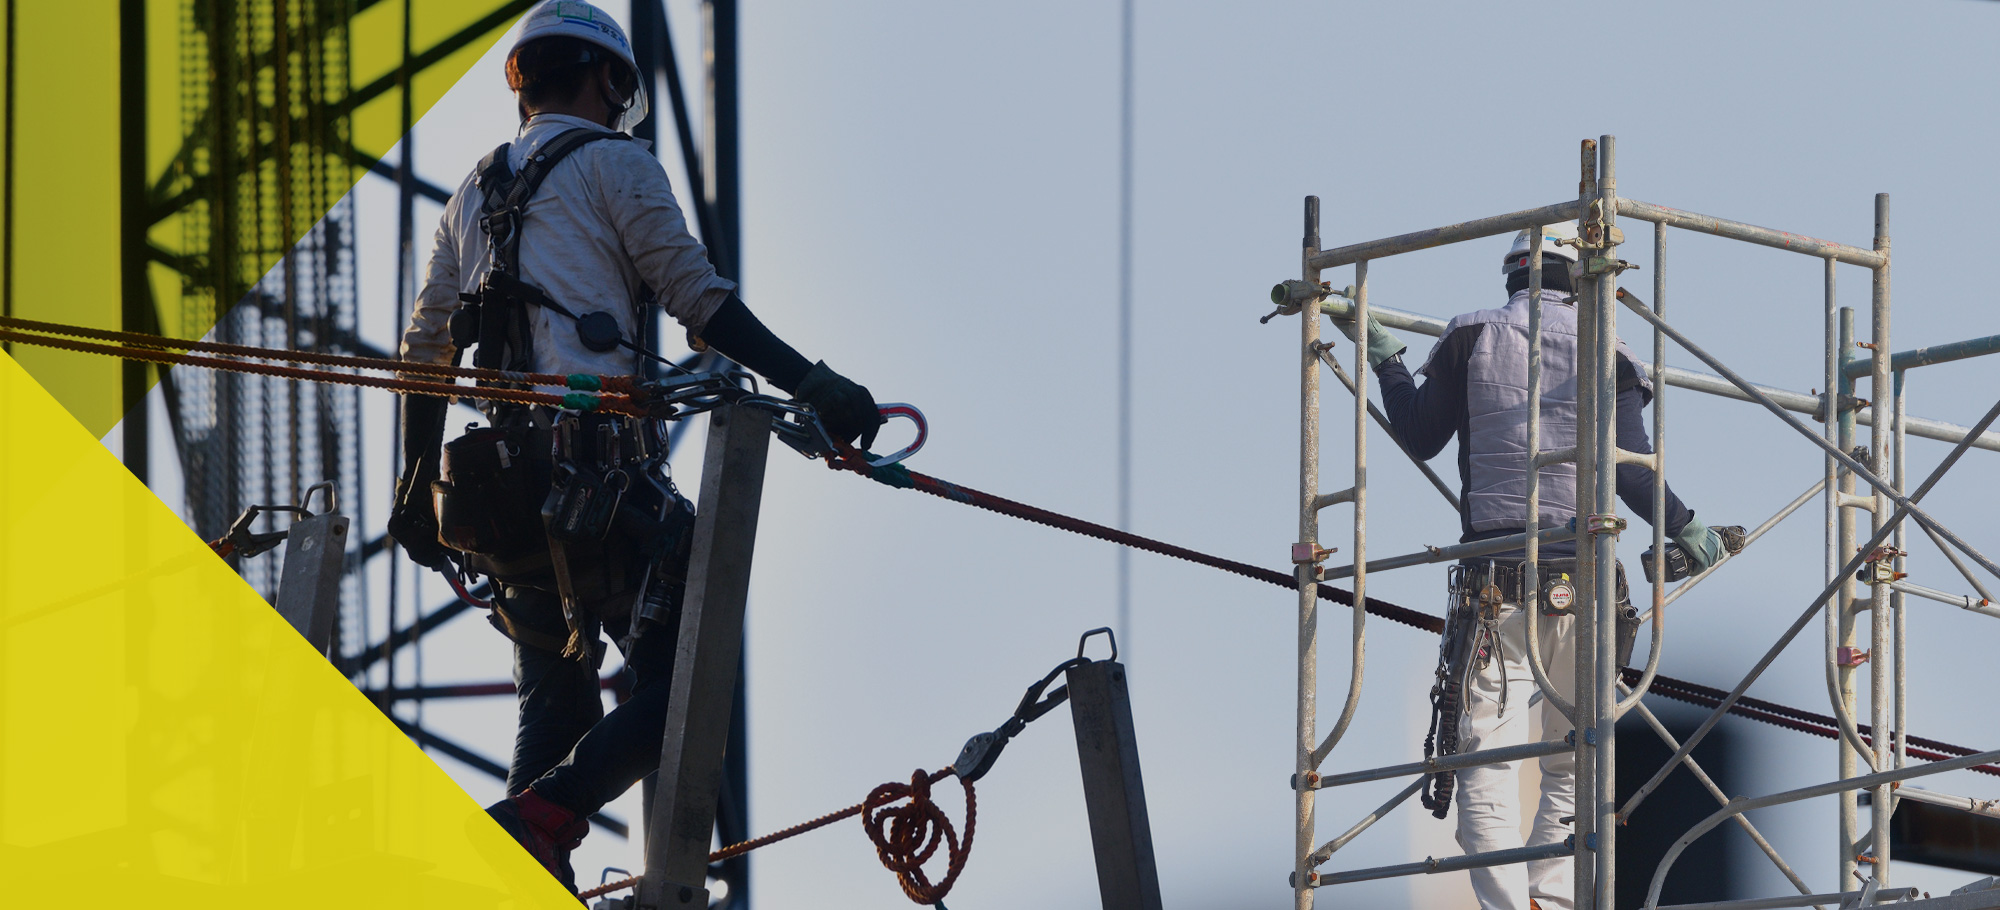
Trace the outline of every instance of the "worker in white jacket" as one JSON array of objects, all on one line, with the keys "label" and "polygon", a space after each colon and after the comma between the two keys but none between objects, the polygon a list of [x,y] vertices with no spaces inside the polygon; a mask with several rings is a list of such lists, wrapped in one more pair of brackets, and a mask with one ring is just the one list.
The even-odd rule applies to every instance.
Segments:
[{"label": "worker in white jacket", "polygon": [[[441,449],[444,400],[411,397],[404,407],[405,466],[390,531],[417,562],[444,571],[475,571],[493,579],[495,625],[513,640],[520,715],[506,798],[488,812],[574,892],[569,854],[588,830],[588,817],[658,765],[693,512],[665,472],[664,431],[655,421],[487,402],[492,426],[473,430]],[[531,10],[507,59],[507,78],[519,101],[520,130],[461,183],[445,210],[400,356],[409,361],[452,362],[470,347],[474,365],[523,372],[627,376],[639,373],[645,307],[659,306],[688,333],[812,407],[831,436],[867,447],[883,419],[868,391],[779,341],[745,306],[690,233],[660,163],[626,132],[648,108],[629,44],[617,22],[591,4],[561,0]],[[631,697],[607,716],[602,712],[598,668],[606,652],[599,631],[618,643],[635,678]],[[570,523],[563,496],[610,489],[618,491],[619,510],[598,525]]]}]

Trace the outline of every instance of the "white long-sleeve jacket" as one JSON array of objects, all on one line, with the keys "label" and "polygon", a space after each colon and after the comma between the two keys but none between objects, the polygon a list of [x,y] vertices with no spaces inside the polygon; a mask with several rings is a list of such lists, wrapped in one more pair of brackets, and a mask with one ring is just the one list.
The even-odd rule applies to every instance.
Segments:
[{"label": "white long-sleeve jacket", "polygon": [[[702,244],[691,235],[663,168],[640,142],[600,141],[583,145],[550,171],[525,209],[519,255],[519,276],[579,315],[599,310],[612,314],[626,339],[640,338],[638,312],[651,288],[654,303],[696,335],[736,286],[715,273]],[[400,351],[404,361],[449,362],[453,353],[446,321],[461,304],[459,293],[475,291],[489,268],[488,240],[479,223],[483,195],[469,174],[448,202],[436,233],[433,251]],[[595,353],[582,345],[569,318],[532,306],[528,315],[535,332],[533,372],[626,375],[636,373],[635,355],[624,348]],[[603,129],[587,120],[563,115],[536,115],[525,124],[510,149],[509,164],[517,173],[529,155],[559,134],[577,127]]]}]

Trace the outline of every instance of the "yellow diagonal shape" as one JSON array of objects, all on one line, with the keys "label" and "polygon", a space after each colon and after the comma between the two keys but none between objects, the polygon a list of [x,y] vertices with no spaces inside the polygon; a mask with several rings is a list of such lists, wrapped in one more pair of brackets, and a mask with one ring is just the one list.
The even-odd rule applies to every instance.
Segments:
[{"label": "yellow diagonal shape", "polygon": [[10,358],[0,355],[0,907],[119,906],[213,908],[572,908],[577,905],[443,771],[411,743]]},{"label": "yellow diagonal shape", "polygon": [[[11,280],[14,316],[103,328],[121,327],[119,3],[97,0],[85,3],[20,4],[15,16],[14,148],[13,257]],[[421,118],[526,9],[526,0],[411,0],[410,51],[425,64],[411,78],[412,116]],[[366,3],[347,25],[349,82],[355,94],[369,93],[352,111],[346,134],[360,152],[380,159],[402,138],[400,71],[404,29],[402,0]],[[183,106],[192,87],[182,66],[191,6],[184,0],[145,0],[146,184],[166,184],[168,198],[191,193],[188,181],[173,178],[184,138]],[[18,346],[12,354],[91,432],[102,437],[125,415],[120,366],[111,358]],[[148,274],[164,334],[199,338],[214,321],[183,319],[180,274],[156,261]],[[150,227],[151,245],[171,256],[203,256],[207,251],[183,249],[183,216],[167,216]],[[326,211],[299,209],[293,219],[291,235],[262,253],[254,271],[265,273]],[[268,22],[281,3],[259,0],[240,11]],[[341,196],[365,171],[355,166],[332,196]],[[388,212],[366,214],[376,226],[394,223]],[[234,0],[213,8],[238,9]]]}]

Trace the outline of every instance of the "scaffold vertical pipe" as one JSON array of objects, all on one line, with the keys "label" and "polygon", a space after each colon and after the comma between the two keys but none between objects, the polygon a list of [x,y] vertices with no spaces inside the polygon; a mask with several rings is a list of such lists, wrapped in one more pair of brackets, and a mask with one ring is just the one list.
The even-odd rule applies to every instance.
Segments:
[{"label": "scaffold vertical pipe", "polygon": [[[1838,578],[1840,589],[1829,606],[1827,625],[1833,642],[1826,659],[1834,660],[1836,712],[1851,717],[1856,705],[1853,669],[1838,662],[1839,647],[1851,649],[1855,643],[1853,615],[1855,584],[1851,578]],[[1855,549],[1856,525],[1853,510],[1843,505],[1844,498],[1853,494],[1856,481],[1850,470],[1835,462],[1831,469],[1835,482],[1830,493],[1834,498],[1836,517],[1836,543],[1829,557],[1829,574],[1839,573]],[[1858,837],[1858,801],[1853,790],[1838,794],[1838,885],[1844,887],[1856,881],[1856,841]],[[1847,405],[1853,398],[1853,383],[1842,368],[1836,367],[1833,401],[1838,415],[1833,421],[1838,449],[1850,452],[1854,445],[1855,409]],[[1853,337],[1853,309],[1838,307],[1835,345],[1828,355],[1844,367]],[[1837,744],[1837,768],[1840,779],[1856,777],[1858,754],[1844,736]]]},{"label": "scaffold vertical pipe", "polygon": [[[1895,702],[1894,752],[1896,769],[1907,764],[1907,665],[1906,661],[1907,617],[1905,610],[1905,592],[1898,588],[1893,590],[1890,602],[1894,620]],[[1894,410],[1894,484],[1899,492],[1907,490],[1905,436],[1906,403],[1905,392],[1906,372],[1898,371],[1893,374]],[[1894,565],[1899,578],[1906,570],[1908,521],[1897,524],[1892,542],[1898,551]]]},{"label": "scaffold vertical pipe", "polygon": [[1356,363],[1354,380],[1355,420],[1353,491],[1353,577],[1354,608],[1351,613],[1351,659],[1348,691],[1336,721],[1322,743],[1314,749],[1312,765],[1316,768],[1345,735],[1357,711],[1365,673],[1365,590],[1366,576],[1365,553],[1367,475],[1366,443],[1369,399],[1367,385],[1370,369],[1368,358],[1368,259],[1355,262],[1355,340]]},{"label": "scaffold vertical pipe", "polygon": [[[1314,848],[1314,790],[1306,784],[1306,776],[1313,771],[1313,754],[1316,746],[1317,568],[1316,556],[1318,529],[1317,511],[1319,448],[1319,378],[1317,356],[1321,315],[1317,305],[1301,306],[1300,497],[1298,543],[1306,558],[1294,553],[1298,593],[1298,667],[1295,793],[1295,839],[1293,883],[1295,910],[1311,910],[1314,892],[1309,858]],[[1308,287],[1318,287],[1320,271],[1311,264],[1319,246],[1320,200],[1314,195],[1305,198],[1302,264],[1302,279]]]},{"label": "scaffold vertical pipe", "polygon": [[1617,515],[1616,484],[1618,446],[1616,438],[1617,352],[1616,317],[1617,313],[1616,222],[1615,136],[1607,134],[1600,138],[1599,197],[1602,209],[1597,216],[1602,226],[1602,247],[1589,252],[1599,257],[1596,270],[1597,297],[1591,302],[1597,313],[1591,379],[1596,400],[1592,422],[1595,494],[1590,542],[1595,573],[1594,681],[1590,711],[1596,735],[1589,810],[1596,816],[1594,852],[1596,869],[1592,910],[1610,910],[1615,904],[1616,882],[1615,862],[1616,848],[1615,736],[1618,671]]},{"label": "scaffold vertical pipe", "polygon": [[[1651,685],[1657,674],[1664,647],[1664,609],[1666,605],[1666,495],[1667,485],[1665,465],[1665,334],[1656,324],[1653,333],[1652,369],[1653,473],[1651,537],[1653,558],[1650,605],[1648,611],[1652,625],[1648,655],[1642,675],[1629,700],[1620,703],[1618,717],[1635,707]],[[1653,274],[1654,292],[1652,311],[1663,319],[1665,294],[1664,261],[1667,224],[1654,224]]]},{"label": "scaffold vertical pipe", "polygon": [[1530,226],[1527,376],[1527,403],[1526,450],[1528,457],[1525,485],[1525,568],[1522,574],[1520,604],[1526,615],[1526,650],[1531,672],[1544,696],[1576,729],[1577,717],[1575,705],[1564,699],[1548,675],[1540,649],[1539,536],[1540,482],[1541,465],[1537,461],[1541,451],[1542,340],[1543,328],[1542,295],[1544,281],[1541,262],[1546,225]]},{"label": "scaffold vertical pipe", "polygon": [[[1893,431],[1891,412],[1894,396],[1891,387],[1889,195],[1875,195],[1874,249],[1883,255],[1883,264],[1872,270],[1871,304],[1872,342],[1871,412],[1873,417],[1870,467],[1878,477],[1889,475],[1889,449]],[[1894,686],[1889,675],[1892,660],[1890,636],[1890,585],[1879,573],[1871,574],[1870,698],[1874,767],[1877,771],[1890,769],[1890,736]],[[1871,802],[1876,885],[1885,886],[1890,883],[1890,819],[1893,808],[1892,785],[1885,782],[1876,788]],[[1873,492],[1872,530],[1880,532],[1890,517],[1891,500],[1878,489]]]},{"label": "scaffold vertical pipe", "polygon": [[[1578,743],[1573,783],[1576,795],[1575,832],[1578,847],[1573,860],[1573,902],[1576,910],[1593,910],[1596,896],[1593,848],[1599,820],[1586,794],[1593,794],[1599,752],[1586,741],[1594,735],[1595,640],[1595,559],[1586,557],[1581,545],[1589,536],[1580,532],[1578,539],[1577,575],[1572,638],[1575,662],[1573,699],[1576,707],[1575,727]],[[1598,288],[1593,282],[1579,280],[1574,292],[1577,322],[1577,413],[1574,437],[1576,448],[1574,499],[1579,533],[1586,517],[1593,513],[1595,490],[1595,434],[1588,430],[1595,425],[1596,399],[1590,377],[1595,376],[1597,305]],[[1580,200],[1586,212],[1597,194],[1597,141],[1583,140],[1581,150]],[[1588,252],[1579,248],[1580,258]]]}]

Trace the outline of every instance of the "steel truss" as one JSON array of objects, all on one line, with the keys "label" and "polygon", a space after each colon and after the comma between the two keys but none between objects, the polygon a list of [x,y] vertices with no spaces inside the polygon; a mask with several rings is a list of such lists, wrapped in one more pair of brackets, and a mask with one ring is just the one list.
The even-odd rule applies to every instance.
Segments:
[{"label": "steel truss", "polygon": [[[407,316],[418,278],[416,198],[445,204],[451,192],[415,175],[413,80],[511,23],[537,0],[490,0],[476,18],[428,46],[413,46],[410,22],[417,0],[180,0],[178,17],[149,16],[145,0],[120,0],[123,328],[149,333],[166,329],[146,271],[156,263],[180,272],[188,316],[178,329],[316,350],[386,356],[358,339],[352,240],[358,220],[345,194],[354,168],[397,185],[398,319]],[[248,501],[287,501],[315,479],[336,479],[343,495],[362,503],[344,565],[344,616],[335,624],[333,658],[416,742],[504,780],[505,765],[425,728],[421,709],[413,719],[393,715],[395,704],[512,692],[510,687],[426,687],[422,678],[422,638],[469,609],[461,600],[399,615],[416,590],[385,537],[364,535],[370,493],[361,486],[360,400],[352,392],[300,392],[297,385],[161,373],[181,473],[189,484],[192,523],[212,537]],[[669,115],[689,182],[683,199],[720,275],[740,281],[736,0],[702,0],[705,78],[693,108],[682,85],[664,0],[634,0],[630,28],[641,77],[666,104],[634,132],[651,141]],[[148,29],[174,29],[181,39],[184,123],[147,123],[144,73]],[[402,43],[400,64],[355,86],[347,59],[350,23],[386,2],[401,6]],[[725,842],[747,838],[747,752],[740,678],[717,828]],[[349,123],[357,109],[393,95],[401,107],[401,158],[386,162],[354,146]],[[147,366],[124,366],[126,464],[142,481],[148,477]],[[377,557],[391,559],[389,629],[369,631],[365,577]],[[736,858],[709,872],[728,887],[723,906],[748,906],[748,859]],[[147,130],[177,129],[181,148],[157,171],[147,161]],[[182,251],[165,249],[148,234],[173,218],[185,225]],[[277,564],[261,559],[242,568],[261,577],[267,597],[275,593]],[[405,648],[418,654],[416,680],[398,680],[395,667]],[[628,824],[600,813],[592,821],[624,837]],[[256,429],[274,404],[286,427]],[[386,683],[370,689],[370,668],[387,666]],[[9,52],[6,115],[11,124],[13,82]],[[257,93],[259,84],[287,101],[274,104]],[[6,41],[15,41],[10,2]],[[261,452],[246,440],[261,433]]]},{"label": "steel truss", "polygon": [[[1321,249],[1319,199],[1306,197],[1301,275],[1272,289],[1278,314],[1301,317],[1299,536],[1293,550],[1299,589],[1294,861],[1292,875],[1296,910],[1312,907],[1315,888],[1347,882],[1573,856],[1577,908],[1614,907],[1617,829],[1676,766],[1686,766],[1723,807],[1680,839],[1652,876],[1646,907],[1656,908],[1666,874],[1687,843],[1728,820],[1743,828],[1800,894],[1702,907],[1860,906],[1915,897],[1890,889],[1889,817],[1901,797],[1991,813],[1991,802],[1912,789],[1900,797],[1893,788],[1902,780],[1992,762],[1999,751],[1910,766],[1905,733],[1907,597],[1925,598],[2000,617],[1977,570],[2000,577],[2000,568],[1918,504],[1969,448],[2000,450],[2000,434],[1989,432],[2000,403],[1972,428],[1907,415],[1904,375],[1908,369],[2000,351],[2000,335],[1895,353],[1890,344],[1889,197],[1876,196],[1874,242],[1865,249],[1619,197],[1614,137],[1583,142],[1577,200],[1331,249]],[[1527,445],[1534,454],[1527,478],[1527,524],[1524,534],[1371,561],[1366,551],[1369,423],[1389,424],[1369,401],[1366,329],[1356,333],[1351,372],[1321,337],[1321,315],[1441,336],[1443,319],[1371,305],[1368,268],[1375,259],[1530,229],[1530,300],[1540,300],[1543,225],[1578,220],[1578,435],[1573,449],[1541,450],[1540,306],[1530,306]],[[1667,606],[1722,567],[1729,557],[1670,590],[1664,580],[1665,529],[1652,527],[1651,647],[1635,686],[1624,684],[1617,661],[1616,542],[1626,523],[1617,513],[1616,468],[1629,462],[1654,468],[1654,515],[1665,512],[1667,385],[1757,403],[1824,451],[1824,476],[1747,536],[1751,543],[1818,495],[1825,504],[1827,587],[1685,742],[1676,741],[1640,702],[1660,668]],[[1319,582],[1350,577],[1356,604],[1364,601],[1368,573],[1520,548],[1528,555],[1521,600],[1532,602],[1540,545],[1571,538],[1579,542],[1575,635],[1579,641],[1573,701],[1549,678],[1537,646],[1538,609],[1527,608],[1529,661],[1542,694],[1575,724],[1568,739],[1323,776],[1318,771],[1346,732],[1358,706],[1365,669],[1365,610],[1351,613],[1351,678],[1339,715],[1322,739],[1316,712]],[[1326,787],[1512,761],[1574,750],[1579,801],[1574,834],[1567,843],[1325,874],[1314,870],[1416,791],[1422,777],[1324,846],[1315,844],[1315,795]],[[1664,259],[1670,227],[1818,257],[1825,262],[1825,392],[1809,395],[1750,383],[1666,320]],[[1827,687],[1840,731],[1837,778],[1830,782],[1761,798],[1729,800],[1690,753],[1783,649],[1824,608]],[[1822,795],[1840,799],[1839,889],[1816,895],[1742,814],[1747,810]],[[1653,328],[1653,453],[1641,455],[1616,447],[1617,321],[1619,303]],[[1319,493],[1322,363],[1354,394],[1352,484],[1336,493]],[[1616,722],[1635,709],[1674,754],[1622,807],[1615,794]],[[1652,305],[1619,286],[1620,215],[1654,224]],[[1902,581],[1910,521],[1937,546],[1976,594],[1961,595]],[[1541,468],[1575,463],[1578,520],[1566,528],[1538,528]],[[1835,268],[1840,263],[1870,270],[1871,342],[1854,344],[1853,310],[1836,305]],[[1321,509],[1351,504],[1352,564],[1329,568],[1319,536]],[[1904,439],[1910,434],[1957,443],[1952,453],[1908,494]],[[1869,729],[1893,735],[1862,736],[1853,676],[1863,662],[1870,672]],[[1712,374],[1664,366],[1669,339],[1702,362]],[[1997,890],[1919,904],[2000,908]],[[1871,789],[1872,832],[1857,837],[1857,792]],[[1354,285],[1334,292],[1323,271],[1353,265]],[[1426,468],[1431,483],[1457,509],[1455,494]],[[1855,399],[1855,379],[1871,381],[1871,400]],[[1859,649],[1858,619],[1868,620],[1868,649]],[[1856,426],[1871,428],[1867,447],[1856,448]],[[1865,511],[1872,532],[1862,541],[1856,518]],[[1857,857],[1865,856],[1873,876],[1857,877]],[[1816,432],[1794,415],[1801,412],[1825,424]]]}]

